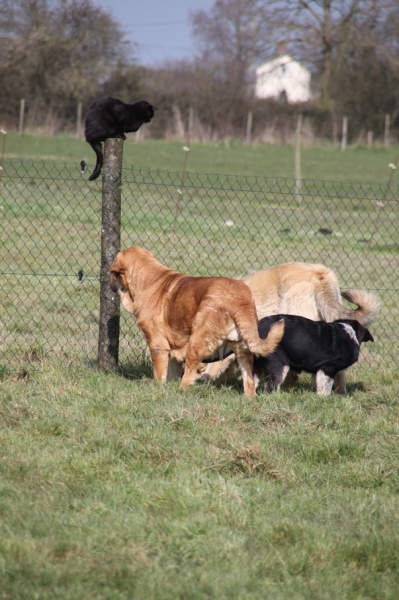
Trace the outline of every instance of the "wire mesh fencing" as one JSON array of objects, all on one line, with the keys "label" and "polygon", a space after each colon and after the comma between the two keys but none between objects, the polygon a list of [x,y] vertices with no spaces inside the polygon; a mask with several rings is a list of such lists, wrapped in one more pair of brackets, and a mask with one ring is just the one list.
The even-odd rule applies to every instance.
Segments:
[{"label": "wire mesh fencing", "polygon": [[[123,171],[121,247],[140,246],[152,251],[158,260],[173,269],[194,275],[220,275],[237,278],[267,267],[293,261],[321,263],[333,269],[337,275],[342,289],[361,288],[375,291],[381,300],[382,308],[378,319],[371,327],[376,344],[362,347],[362,356],[368,365],[393,367],[397,364],[398,344],[396,331],[398,318],[399,228],[399,193],[398,186],[302,180],[300,190],[293,179],[251,177],[187,172],[183,178],[179,172],[134,169]],[[96,361],[98,335],[101,209],[101,182],[88,182],[76,164],[10,160],[5,162],[0,181],[0,219],[1,241],[0,264],[0,372],[10,372],[47,354],[57,354],[61,357],[76,356],[88,361]],[[122,312],[119,356],[121,364],[133,365],[142,362],[148,350],[132,315]]]}]

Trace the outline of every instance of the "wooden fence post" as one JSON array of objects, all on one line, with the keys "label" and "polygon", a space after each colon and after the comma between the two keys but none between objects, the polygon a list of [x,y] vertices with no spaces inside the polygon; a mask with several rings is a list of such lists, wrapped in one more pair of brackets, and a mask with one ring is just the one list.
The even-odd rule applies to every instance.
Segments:
[{"label": "wooden fence post", "polygon": [[338,144],[338,128],[337,119],[335,115],[333,113],[332,120],[332,142],[334,147],[336,147]]},{"label": "wooden fence post", "polygon": [[348,121],[347,117],[343,117],[342,124],[342,132],[341,147],[341,151],[345,151],[346,150],[347,138],[348,125]]},{"label": "wooden fence post", "polygon": [[384,148],[387,149],[389,148],[390,142],[389,138],[390,124],[390,115],[386,113],[385,118],[384,137]]},{"label": "wooden fence post", "polygon": [[109,280],[110,268],[115,256],[120,249],[121,192],[122,157],[123,151],[123,140],[111,138],[106,140],[104,147],[104,160],[102,180],[102,210],[100,288],[100,308],[98,354],[98,367],[106,369],[116,368],[118,363],[120,316],[120,299],[110,289]]},{"label": "wooden fence post", "polygon": [[251,110],[250,112],[249,110],[247,117],[246,137],[246,146],[250,146],[251,144],[252,123],[252,121],[253,115]]},{"label": "wooden fence post", "polygon": [[296,139],[295,146],[295,190],[296,202],[299,204],[301,201],[301,146],[301,142],[302,120],[303,116],[301,112],[298,116],[296,132],[295,141]]},{"label": "wooden fence post", "polygon": [[188,146],[190,148],[192,136],[193,128],[193,124],[194,116],[193,109],[190,105],[189,109],[188,124],[187,147]]},{"label": "wooden fence post", "polygon": [[76,129],[76,134],[75,136],[78,141],[80,138],[81,127],[82,113],[82,104],[80,101],[77,106],[77,110]]},{"label": "wooden fence post", "polygon": [[24,122],[25,104],[25,100],[23,99],[21,99],[20,103],[19,122],[19,129],[18,127],[19,136],[22,136],[23,134]]}]

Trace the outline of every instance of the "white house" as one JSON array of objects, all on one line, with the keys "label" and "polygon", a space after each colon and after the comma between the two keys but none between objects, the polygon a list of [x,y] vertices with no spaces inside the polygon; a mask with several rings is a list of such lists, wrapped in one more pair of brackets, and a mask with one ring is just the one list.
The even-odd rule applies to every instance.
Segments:
[{"label": "white house", "polygon": [[260,98],[272,98],[277,100],[284,96],[289,103],[292,104],[309,101],[311,97],[310,85],[311,75],[308,69],[304,67],[287,54],[284,54],[269,62],[265,63],[256,69],[255,97]]}]

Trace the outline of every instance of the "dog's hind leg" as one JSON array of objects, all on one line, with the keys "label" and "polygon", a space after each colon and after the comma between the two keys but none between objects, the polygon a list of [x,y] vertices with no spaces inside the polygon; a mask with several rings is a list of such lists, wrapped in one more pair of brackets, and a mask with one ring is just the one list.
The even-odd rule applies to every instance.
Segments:
[{"label": "dog's hind leg", "polygon": [[199,367],[202,360],[208,356],[211,356],[217,349],[220,341],[219,337],[213,339],[202,337],[200,333],[195,332],[191,337],[186,349],[186,354],[184,372],[180,386],[182,389],[194,384],[196,380],[200,378]]},{"label": "dog's hind leg", "polygon": [[256,391],[255,380],[253,372],[253,354],[247,351],[240,349],[235,348],[235,354],[242,376],[243,382],[244,394],[249,397],[254,398],[256,397]]},{"label": "dog's hind leg", "polygon": [[202,352],[196,347],[192,347],[191,340],[187,348],[186,357],[183,376],[179,387],[183,389],[194,384],[196,380],[200,378],[198,371],[201,360],[206,357],[206,352]]},{"label": "dog's hind leg", "polygon": [[346,394],[346,374],[345,370],[344,370],[337,373],[334,379],[334,390],[339,394]]},{"label": "dog's hind leg", "polygon": [[184,388],[195,383],[195,382],[201,375],[199,371],[202,360],[213,356],[216,351],[223,346],[227,340],[222,338],[220,332],[228,332],[230,328],[233,324],[231,319],[224,310],[207,309],[202,311],[200,315],[196,320],[195,329],[192,333],[186,348],[185,366],[180,388]]},{"label": "dog's hind leg", "polygon": [[169,350],[162,350],[157,346],[150,348],[153,366],[154,379],[160,381],[164,383],[167,381],[169,361]]},{"label": "dog's hind leg", "polygon": [[289,387],[295,385],[298,381],[299,377],[298,373],[295,372],[290,369],[283,381],[285,385],[285,387]]},{"label": "dog's hind leg", "polygon": [[284,382],[287,376],[290,371],[290,367],[287,365],[278,365],[278,368],[274,363],[273,370],[268,371],[268,376],[264,388],[265,388],[265,392],[270,393],[274,391],[280,392],[281,386]]},{"label": "dog's hind leg", "polygon": [[313,379],[315,386],[315,390],[317,394],[322,395],[330,395],[333,387],[334,379],[325,374],[323,371],[319,370],[313,377]]},{"label": "dog's hind leg", "polygon": [[205,369],[200,371],[201,379],[202,381],[206,381],[218,379],[223,375],[225,375],[226,379],[234,374],[234,372],[237,366],[234,354],[231,354],[222,360],[206,364]]}]

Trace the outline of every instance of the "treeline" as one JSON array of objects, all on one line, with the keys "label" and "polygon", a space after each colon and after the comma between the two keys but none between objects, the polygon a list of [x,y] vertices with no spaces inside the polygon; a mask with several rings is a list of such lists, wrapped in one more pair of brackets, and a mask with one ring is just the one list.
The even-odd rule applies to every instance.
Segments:
[{"label": "treeline", "polygon": [[[343,116],[348,119],[348,142],[383,139],[388,114],[392,139],[399,139],[399,14],[396,1],[322,0],[316,3],[304,3],[299,0],[288,0],[284,3],[273,0],[216,0],[210,11],[197,11],[191,15],[193,33],[198,43],[198,54],[193,61],[169,62],[154,70],[138,65],[133,47],[127,43],[119,24],[93,0],[0,0],[0,126],[17,129],[21,99],[25,100],[25,127],[48,132],[75,131],[78,104],[83,105],[83,115],[94,98],[111,95],[130,102],[145,98],[159,108],[151,126],[141,129],[139,134],[156,138],[174,137],[205,141],[234,138],[246,139],[251,121],[251,140],[266,143],[284,143],[292,140],[299,112],[303,115],[303,137],[311,142],[316,138],[339,139]],[[282,39],[289,54],[307,66],[312,72],[313,101],[301,106],[254,98],[254,66],[275,57],[277,45]]]}]

